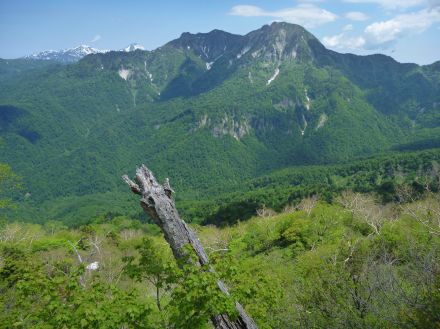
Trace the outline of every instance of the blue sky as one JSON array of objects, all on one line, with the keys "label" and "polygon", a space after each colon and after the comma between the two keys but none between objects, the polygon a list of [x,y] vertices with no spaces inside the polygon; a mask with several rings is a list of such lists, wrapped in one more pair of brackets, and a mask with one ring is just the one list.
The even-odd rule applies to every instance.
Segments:
[{"label": "blue sky", "polygon": [[82,44],[87,44],[100,49],[120,49],[133,42],[141,43],[148,49],[153,49],[177,37],[183,32],[207,32],[215,28],[239,34],[244,34],[273,21],[285,21],[303,25],[323,42],[328,48],[341,52],[350,52],[358,54],[385,53],[402,62],[415,62],[421,64],[428,64],[440,59],[440,0],[274,0],[270,1],[254,0],[233,1],[229,0],[137,0],[77,0],[73,1],[59,0],[0,0],[0,58],[14,58],[42,50],[68,48]]}]

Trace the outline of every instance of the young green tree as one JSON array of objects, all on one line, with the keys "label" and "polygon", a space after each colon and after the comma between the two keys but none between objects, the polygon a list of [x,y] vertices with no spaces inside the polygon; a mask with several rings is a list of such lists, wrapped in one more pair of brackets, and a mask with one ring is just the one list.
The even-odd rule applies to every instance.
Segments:
[{"label": "young green tree", "polygon": [[10,194],[6,192],[19,187],[19,180],[17,176],[13,172],[10,166],[4,163],[0,163],[0,210],[11,206],[12,204],[10,198]]},{"label": "young green tree", "polygon": [[151,307],[134,291],[125,291],[108,284],[96,275],[87,288],[80,285],[80,277],[84,272],[84,266],[77,267],[69,265],[62,261],[50,268],[45,267],[40,261],[36,260],[34,255],[19,249],[6,247],[1,252],[2,265],[0,269],[0,328],[103,328],[107,329],[128,328],[139,328],[152,329],[156,327],[150,319]]}]

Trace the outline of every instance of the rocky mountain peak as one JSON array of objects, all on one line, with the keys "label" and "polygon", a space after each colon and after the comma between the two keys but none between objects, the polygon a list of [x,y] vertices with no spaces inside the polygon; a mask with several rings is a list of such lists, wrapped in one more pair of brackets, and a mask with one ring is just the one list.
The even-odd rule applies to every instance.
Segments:
[{"label": "rocky mountain peak", "polygon": [[187,50],[192,50],[204,60],[208,62],[214,61],[225,53],[236,47],[238,43],[242,40],[242,36],[215,29],[207,33],[200,33],[194,34],[187,32],[183,33],[179,38],[172,41],[166,45]]},{"label": "rocky mountain peak", "polygon": [[312,40],[320,42],[315,37],[301,26],[299,25],[283,22],[275,22],[270,25],[265,25],[261,28],[251,32],[246,35],[246,47],[253,58],[262,58],[271,61],[281,61],[287,59],[293,59],[306,60],[312,58],[312,53],[308,42]]},{"label": "rocky mountain peak", "polygon": [[200,33],[194,34],[187,32],[183,33],[179,38],[172,41],[166,45],[169,46],[182,49],[186,51],[191,50],[208,63],[214,62],[225,54],[236,59],[246,58],[250,60],[262,59],[266,61],[281,61],[287,59],[294,59],[307,60],[312,58],[312,52],[308,44],[311,40],[320,43],[315,37],[301,26],[284,22],[275,22],[269,25],[265,25],[259,29],[251,32],[243,36],[229,33],[221,30],[213,30],[207,33]]},{"label": "rocky mountain peak", "polygon": [[132,43],[126,47],[120,50],[122,51],[129,52],[139,50],[145,50],[144,46],[140,45],[142,44],[136,43]]}]

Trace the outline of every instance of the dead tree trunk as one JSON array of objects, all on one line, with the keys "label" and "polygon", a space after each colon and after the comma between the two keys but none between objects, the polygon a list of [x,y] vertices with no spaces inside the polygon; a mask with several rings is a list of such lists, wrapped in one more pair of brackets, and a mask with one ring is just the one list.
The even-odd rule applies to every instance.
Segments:
[{"label": "dead tree trunk", "polygon": [[[139,168],[137,168],[134,182],[129,179],[127,175],[123,175],[123,180],[127,183],[133,192],[141,196],[140,202],[143,209],[161,229],[164,234],[165,238],[169,244],[176,259],[181,259],[185,257],[185,246],[189,244],[194,250],[197,256],[200,265],[207,265],[209,261],[208,257],[202,245],[193,231],[180,217],[177,211],[172,195],[173,191],[170,186],[168,178],[162,186],[157,181],[153,174],[146,166],[143,165]],[[258,329],[253,320],[248,316],[242,306],[236,301],[236,306],[239,316],[235,321],[232,321],[227,314],[216,315],[211,319],[216,329]],[[230,295],[224,283],[219,281],[218,286],[224,294]]]}]

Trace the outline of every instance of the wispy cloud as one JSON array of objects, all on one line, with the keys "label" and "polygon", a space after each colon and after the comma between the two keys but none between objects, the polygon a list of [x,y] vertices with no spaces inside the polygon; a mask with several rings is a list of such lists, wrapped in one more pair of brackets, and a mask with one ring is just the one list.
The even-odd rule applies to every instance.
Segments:
[{"label": "wispy cloud", "polygon": [[373,49],[380,48],[387,48],[399,39],[410,35],[419,34],[425,31],[435,23],[440,22],[440,9],[432,9],[434,10],[424,9],[417,12],[399,15],[387,21],[376,22],[367,26],[364,31],[366,42],[366,46]]},{"label": "wispy cloud", "polygon": [[356,50],[362,48],[365,44],[365,40],[364,38],[359,36],[357,37],[350,37],[343,33],[332,36],[327,36],[322,39],[324,45],[331,48],[351,50]]},{"label": "wispy cloud", "polygon": [[269,17],[274,19],[302,25],[308,28],[312,28],[327,23],[335,21],[338,17],[337,15],[331,12],[312,4],[301,4],[297,6],[289,8],[282,9],[275,11],[268,11],[256,6],[248,5],[240,5],[232,7],[229,13],[230,15],[248,17]]},{"label": "wispy cloud", "polygon": [[408,36],[422,33],[434,24],[440,23],[440,8],[434,9],[424,9],[411,13],[398,15],[391,19],[384,21],[375,22],[367,26],[364,30],[363,34],[355,37],[349,36],[343,33],[332,36],[327,36],[323,38],[323,43],[329,47],[343,49],[357,49],[361,48],[370,50],[377,49],[386,49],[395,44],[398,40]]},{"label": "wispy cloud", "polygon": [[351,12],[347,12],[345,15],[346,18],[355,21],[364,21],[369,19],[369,17],[365,14],[363,12],[353,11]]},{"label": "wispy cloud", "polygon": [[92,40],[90,40],[90,43],[92,43],[96,42],[101,39],[101,35],[98,34],[94,36]]},{"label": "wispy cloud", "polygon": [[435,8],[440,7],[440,0],[429,0],[429,4],[431,8]]},{"label": "wispy cloud", "polygon": [[342,0],[345,2],[352,3],[374,3],[379,5],[387,9],[404,9],[421,5],[426,5],[428,1],[434,2],[438,2],[438,0]]}]

